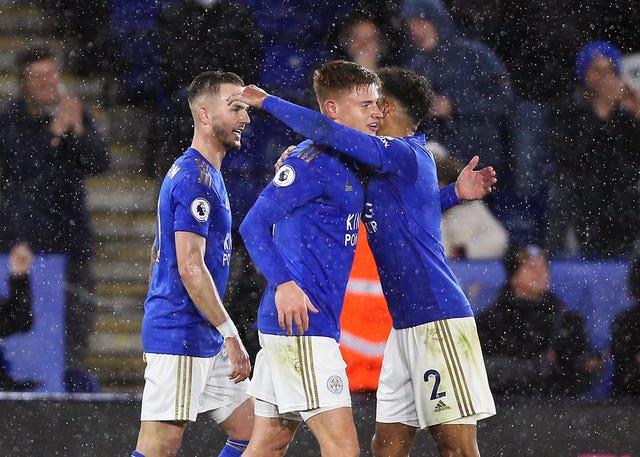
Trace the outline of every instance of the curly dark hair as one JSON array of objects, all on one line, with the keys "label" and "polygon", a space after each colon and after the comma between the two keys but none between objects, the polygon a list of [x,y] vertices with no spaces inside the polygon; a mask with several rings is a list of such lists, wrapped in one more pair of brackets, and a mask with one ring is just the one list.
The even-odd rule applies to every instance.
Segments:
[{"label": "curly dark hair", "polygon": [[391,97],[398,101],[405,110],[408,115],[418,124],[427,117],[432,101],[434,95],[427,78],[410,70],[398,67],[386,67],[378,70],[378,75],[382,83],[381,91],[382,95]]}]

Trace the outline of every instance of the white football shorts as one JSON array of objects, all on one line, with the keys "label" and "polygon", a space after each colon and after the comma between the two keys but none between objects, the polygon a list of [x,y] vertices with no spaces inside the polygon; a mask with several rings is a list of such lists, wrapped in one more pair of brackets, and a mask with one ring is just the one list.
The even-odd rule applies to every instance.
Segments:
[{"label": "white football shorts", "polygon": [[404,329],[392,329],[385,349],[377,396],[376,421],[382,423],[401,423],[418,428],[423,428],[444,423],[463,424],[474,424],[480,419],[495,415],[495,406],[489,385],[474,318],[469,317],[437,321]]},{"label": "white football shorts", "polygon": [[259,333],[261,348],[257,355],[252,379],[248,393],[256,399],[256,407],[255,414],[264,417],[280,417],[296,420],[305,420],[321,412],[342,407],[351,407],[351,398],[345,369],[346,365],[342,357],[338,344],[333,338],[317,336],[292,336],[274,335]]},{"label": "white football shorts", "polygon": [[249,398],[246,392],[249,384],[248,379],[236,384],[227,377],[232,368],[224,346],[216,356],[209,358],[164,354],[146,353],[145,385],[142,400],[141,421],[195,421],[199,413],[211,411],[211,415],[217,423],[223,422],[239,406]]}]

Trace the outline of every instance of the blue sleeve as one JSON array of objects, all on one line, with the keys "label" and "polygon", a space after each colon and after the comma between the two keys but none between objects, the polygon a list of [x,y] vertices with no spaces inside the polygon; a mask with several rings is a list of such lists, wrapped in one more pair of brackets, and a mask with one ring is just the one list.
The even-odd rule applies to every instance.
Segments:
[{"label": "blue sleeve", "polygon": [[443,212],[452,207],[462,202],[457,197],[455,190],[455,183],[446,186],[440,189],[440,195],[441,211]]},{"label": "blue sleeve", "polygon": [[197,183],[197,177],[187,172],[177,180],[171,194],[173,210],[175,216],[173,230],[191,232],[202,236],[207,237],[212,216],[216,213],[217,207],[221,205],[220,199],[214,191],[205,187],[201,184]]},{"label": "blue sleeve", "polygon": [[380,173],[402,169],[396,164],[410,161],[415,152],[403,141],[393,141],[389,138],[372,136],[342,125],[333,121],[321,113],[291,103],[274,96],[270,96],[263,102],[263,109],[273,115],[299,134],[320,144],[328,146],[362,163],[373,167]]},{"label": "blue sleeve", "polygon": [[[250,256],[270,283],[277,285],[292,279],[285,262],[274,241],[272,234],[272,226],[300,207],[317,198],[323,194],[323,182],[322,165],[319,170],[314,164],[322,161],[321,158],[308,162],[292,154],[278,170],[273,179],[262,192],[260,196],[245,218],[240,227],[240,232]],[[293,154],[313,148],[318,146],[306,142],[301,144]]]},{"label": "blue sleeve", "polygon": [[283,259],[274,243],[271,231],[271,226],[286,216],[286,210],[281,206],[268,198],[260,196],[248,213],[241,224],[239,229],[247,250],[256,265],[269,282],[277,286],[292,279]]}]

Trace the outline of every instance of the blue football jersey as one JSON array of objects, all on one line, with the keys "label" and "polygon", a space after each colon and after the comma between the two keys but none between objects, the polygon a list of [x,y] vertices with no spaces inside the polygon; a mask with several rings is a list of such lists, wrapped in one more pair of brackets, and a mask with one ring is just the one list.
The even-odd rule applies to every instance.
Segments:
[{"label": "blue football jersey", "polygon": [[189,148],[171,167],[164,179],[159,194],[156,223],[156,261],[153,267],[150,286],[144,307],[144,315],[142,325],[142,339],[144,352],[205,357],[211,357],[219,352],[224,341],[216,329],[199,311],[187,293],[179,274],[176,254],[175,231],[191,232],[206,238],[205,263],[211,274],[219,294],[223,298],[227,285],[231,252],[231,215],[227,193],[220,172],[195,149]]},{"label": "blue football jersey", "polygon": [[[435,161],[431,153],[426,149],[424,135],[405,138],[382,138],[390,144],[384,159],[387,172],[374,175],[368,182],[363,220],[367,229],[369,243],[377,265],[383,290],[395,328],[405,328],[442,319],[473,316],[472,310],[455,276],[447,263],[441,239],[442,206]],[[406,156],[394,155],[394,143],[408,144],[413,151],[413,176],[409,177],[406,171],[409,162]],[[406,151],[404,144],[399,150]]]},{"label": "blue football jersey", "polygon": [[[327,336],[339,340],[339,322],[347,283],[353,260],[364,199],[362,184],[354,169],[329,148],[306,141],[299,145],[278,171],[270,184],[265,188],[241,225],[241,233],[251,257],[269,281],[258,310],[258,330],[268,334],[287,334],[278,325],[274,296],[276,285],[292,278],[305,292],[311,301],[319,310],[319,314],[309,313],[310,323],[306,335]],[[274,224],[273,237],[267,228]]]},{"label": "blue football jersey", "polygon": [[268,97],[262,107],[300,134],[374,168],[376,173],[369,179],[366,192],[366,205],[363,217],[368,233],[368,240],[376,261],[383,290],[395,328],[404,328],[443,319],[472,316],[472,310],[451,269],[447,264],[441,240],[441,212],[458,202],[453,185],[439,189],[435,161],[432,155],[426,148],[424,135],[403,138],[375,137],[336,123],[321,114],[274,97]]}]

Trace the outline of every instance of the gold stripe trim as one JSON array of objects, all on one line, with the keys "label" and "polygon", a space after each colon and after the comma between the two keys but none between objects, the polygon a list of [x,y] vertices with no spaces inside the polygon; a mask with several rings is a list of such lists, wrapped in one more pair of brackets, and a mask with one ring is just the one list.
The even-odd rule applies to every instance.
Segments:
[{"label": "gold stripe trim", "polygon": [[320,407],[319,395],[317,383],[317,377],[316,377],[312,343],[313,341],[310,336],[306,337],[308,344],[308,350],[310,366],[311,374],[311,380],[313,388],[313,397],[315,404],[315,409]]},{"label": "gold stripe trim", "polygon": [[182,420],[185,420],[186,402],[186,389],[187,383],[186,385],[188,366],[187,368],[188,361],[186,356],[182,356],[183,364],[182,391],[181,417]]},{"label": "gold stripe trim", "polygon": [[306,159],[305,159],[308,164],[310,162],[319,155],[322,151],[323,150],[318,150],[318,151],[310,156]]},{"label": "gold stripe trim", "polygon": [[435,328],[438,336],[438,340],[440,344],[442,353],[451,379],[455,398],[459,411],[462,412],[462,406],[455,377],[452,370],[451,363],[444,339],[444,336],[440,328],[441,324],[440,321],[435,321]]},{"label": "gold stripe trim", "polygon": [[298,154],[298,157],[304,160],[312,153],[317,149],[317,145],[314,143],[312,143],[304,149]]},{"label": "gold stripe trim", "polygon": [[187,404],[185,420],[189,420],[190,411],[191,397],[192,386],[193,370],[193,357],[188,357],[188,380],[186,400]]},{"label": "gold stripe trim", "polygon": [[463,390],[463,396],[466,400],[468,407],[470,415],[475,414],[475,410],[472,401],[472,399],[464,373],[457,350],[456,346],[453,342],[454,340],[451,331],[450,326],[448,321],[444,321],[444,326],[447,333],[453,349],[453,353],[460,373],[461,386],[461,390]]},{"label": "gold stripe trim", "polygon": [[303,345],[303,337],[295,337],[297,342],[298,350],[298,358],[300,369],[300,374],[306,401],[307,405],[307,409],[311,409],[310,406],[311,399],[310,396],[310,391],[308,387],[308,373],[306,364],[305,349]]},{"label": "gold stripe trim", "polygon": [[175,419],[178,420],[179,418],[179,409],[180,389],[181,367],[181,361],[179,357],[178,359],[178,363],[176,373],[176,379],[175,402]]}]

